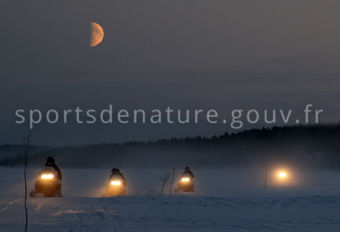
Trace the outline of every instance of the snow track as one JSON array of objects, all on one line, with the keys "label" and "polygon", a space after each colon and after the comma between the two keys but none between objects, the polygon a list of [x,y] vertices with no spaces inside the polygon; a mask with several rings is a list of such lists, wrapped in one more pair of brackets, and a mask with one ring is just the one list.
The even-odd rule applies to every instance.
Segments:
[{"label": "snow track", "polygon": [[[340,227],[340,196],[328,196],[292,197],[275,199],[265,198],[239,198],[196,196],[180,196],[133,196],[110,198],[48,198],[37,198],[29,200],[30,231],[42,231],[46,232],[63,231],[96,231],[100,232],[109,231],[124,231],[128,232],[143,231],[246,231],[339,231]],[[0,225],[1,231],[22,231],[24,219],[22,200],[8,201],[8,205],[4,207],[4,203],[2,198]]]}]

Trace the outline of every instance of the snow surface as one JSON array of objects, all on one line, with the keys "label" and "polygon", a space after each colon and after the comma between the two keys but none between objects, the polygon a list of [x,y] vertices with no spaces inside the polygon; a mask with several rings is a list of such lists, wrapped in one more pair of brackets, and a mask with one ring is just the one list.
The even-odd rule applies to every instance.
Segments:
[{"label": "snow surface", "polygon": [[[133,232],[140,231],[170,232],[183,231],[234,231],[274,231],[310,231],[340,231],[340,172],[316,172],[307,171],[294,177],[295,181],[286,186],[278,186],[269,178],[267,188],[263,188],[264,171],[260,169],[220,169],[216,170],[200,169],[193,169],[196,176],[197,192],[190,194],[180,194],[160,196],[160,182],[159,177],[169,170],[155,170],[131,169],[123,170],[128,183],[128,196],[107,198],[102,197],[104,186],[109,174],[110,170],[65,169],[63,173],[63,198],[29,198],[28,202],[29,218],[29,231],[46,232],[73,231],[77,232],[84,231],[129,231]],[[23,169],[0,168],[0,232],[24,231]],[[32,189],[34,178],[39,170],[29,170],[29,190]],[[175,176],[178,178],[179,170]]]}]

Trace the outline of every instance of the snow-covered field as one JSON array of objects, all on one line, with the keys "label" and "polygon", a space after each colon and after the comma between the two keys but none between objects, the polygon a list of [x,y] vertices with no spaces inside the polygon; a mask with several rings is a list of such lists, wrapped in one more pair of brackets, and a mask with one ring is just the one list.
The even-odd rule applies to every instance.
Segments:
[{"label": "snow-covered field", "polygon": [[[179,231],[207,232],[212,231],[270,231],[275,232],[282,231],[286,232],[295,231],[340,231],[340,172],[313,172],[309,171],[301,172],[298,177],[296,172],[292,182],[288,185],[277,186],[271,178],[268,179],[267,189],[263,189],[264,171],[260,169],[220,169],[216,170],[200,169],[194,169],[196,176],[197,189],[196,193],[159,196],[160,184],[159,176],[170,170],[154,170],[134,169],[122,170],[128,182],[128,196],[108,198],[102,197],[104,185],[111,170],[100,170],[66,169],[63,173],[63,198],[29,198],[28,202],[29,218],[29,231],[45,232],[74,231],[115,231],[124,232],[153,231],[157,232],[168,231],[174,232]],[[0,168],[0,232],[24,231],[23,169],[14,169]],[[31,190],[37,170],[29,170],[29,190]],[[176,180],[179,173],[177,170]]]}]

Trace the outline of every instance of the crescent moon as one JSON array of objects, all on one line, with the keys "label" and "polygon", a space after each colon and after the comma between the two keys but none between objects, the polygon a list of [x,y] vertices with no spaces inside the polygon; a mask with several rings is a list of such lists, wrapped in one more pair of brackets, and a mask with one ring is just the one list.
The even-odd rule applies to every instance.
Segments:
[{"label": "crescent moon", "polygon": [[102,27],[97,23],[93,22],[91,22],[91,34],[90,47],[94,47],[101,43],[103,41],[104,35],[104,31]]}]

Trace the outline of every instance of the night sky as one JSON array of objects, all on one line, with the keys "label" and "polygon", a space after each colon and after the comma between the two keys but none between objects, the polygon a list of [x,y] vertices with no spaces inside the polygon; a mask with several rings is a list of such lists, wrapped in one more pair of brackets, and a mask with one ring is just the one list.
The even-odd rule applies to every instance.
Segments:
[{"label": "night sky", "polygon": [[[70,108],[77,106],[101,109],[111,103],[116,108],[164,108],[168,106],[175,108],[214,108],[227,111],[236,108],[300,108],[309,103],[326,110],[323,122],[337,122],[340,115],[339,103],[340,89],[340,1],[321,0],[287,0],[283,1],[261,0],[175,0],[167,1],[159,0],[103,1],[97,0],[31,1],[0,0],[0,23],[1,27],[0,60],[1,64],[0,75],[0,143],[21,143],[26,129],[14,123],[14,111],[19,108],[57,109]],[[33,142],[38,144],[57,145],[153,139],[199,135],[209,136],[221,133],[229,129],[220,125],[164,125],[160,126],[140,125],[104,125],[82,126],[60,124],[53,126],[42,125],[36,129]],[[104,28],[105,36],[101,44],[93,48],[89,47],[91,21],[97,22]]]}]

